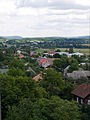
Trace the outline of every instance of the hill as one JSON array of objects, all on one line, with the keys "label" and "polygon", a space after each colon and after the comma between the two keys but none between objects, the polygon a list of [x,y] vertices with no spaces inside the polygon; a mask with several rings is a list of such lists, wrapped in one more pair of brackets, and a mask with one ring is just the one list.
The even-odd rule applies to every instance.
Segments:
[{"label": "hill", "polygon": [[22,37],[20,36],[0,36],[7,39],[22,39]]}]

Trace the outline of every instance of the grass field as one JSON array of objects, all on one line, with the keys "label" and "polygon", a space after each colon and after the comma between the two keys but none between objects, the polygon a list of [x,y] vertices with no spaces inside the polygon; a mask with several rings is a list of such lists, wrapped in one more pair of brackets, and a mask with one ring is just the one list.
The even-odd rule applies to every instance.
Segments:
[{"label": "grass field", "polygon": [[[74,48],[74,52],[78,52],[83,53],[86,55],[90,55],[90,49],[78,49]],[[50,51],[55,51],[57,49],[45,49],[39,48],[41,49],[37,49],[36,52],[43,53],[45,51],[49,52]],[[68,48],[60,48],[60,49],[62,52],[66,50]]]}]

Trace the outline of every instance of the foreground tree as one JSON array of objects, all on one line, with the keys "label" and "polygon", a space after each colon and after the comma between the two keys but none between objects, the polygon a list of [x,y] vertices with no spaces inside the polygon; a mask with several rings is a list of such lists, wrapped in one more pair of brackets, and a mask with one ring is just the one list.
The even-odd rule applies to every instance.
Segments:
[{"label": "foreground tree", "polygon": [[21,101],[20,102],[18,106],[16,106],[10,107],[7,115],[6,120],[80,120],[80,115],[78,106],[73,102],[70,102],[66,100],[63,100],[56,96],[52,96],[54,97],[51,97],[51,99],[47,99],[43,98],[38,100],[39,101],[33,102],[31,102],[30,99],[24,99]]},{"label": "foreground tree", "polygon": [[61,73],[54,71],[56,70],[49,69],[48,70],[44,70],[42,74],[43,78],[43,79],[40,84],[43,88],[45,88],[47,92],[48,92],[50,96],[53,95],[59,95],[60,91],[63,89],[64,85],[64,81],[62,77]]},{"label": "foreground tree", "polygon": [[26,98],[30,98],[31,101],[34,101],[45,96],[46,94],[45,90],[42,88],[37,86],[39,85],[31,78],[18,76],[17,77],[13,77],[9,75],[0,75],[0,85],[1,91],[2,95],[1,93],[2,107],[2,119],[4,118],[7,112],[8,107],[14,105],[18,104],[18,102],[22,99]]}]

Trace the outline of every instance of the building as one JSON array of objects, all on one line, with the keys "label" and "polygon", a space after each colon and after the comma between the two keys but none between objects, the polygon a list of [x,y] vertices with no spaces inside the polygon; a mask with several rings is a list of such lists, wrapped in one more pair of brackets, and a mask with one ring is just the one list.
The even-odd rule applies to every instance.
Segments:
[{"label": "building", "polygon": [[75,52],[77,53],[73,53],[69,54],[69,58],[70,57],[74,55],[76,55],[80,57],[84,55],[83,53]]},{"label": "building", "polygon": [[39,74],[33,78],[35,81],[39,81],[42,80],[42,76]]},{"label": "building", "polygon": [[53,51],[50,51],[49,53],[48,51],[48,55],[52,56],[57,52]]},{"label": "building", "polygon": [[85,78],[90,79],[90,71],[81,69],[77,70],[79,71],[74,71],[71,73],[67,73],[67,77],[70,78],[75,79],[73,80],[77,80],[81,78],[82,77],[87,77]]},{"label": "building", "polygon": [[69,56],[69,53],[67,52],[55,52],[60,55],[64,55]]},{"label": "building", "polygon": [[39,57],[37,60],[40,66],[46,69],[47,68],[51,68],[54,60],[56,59],[54,58],[47,58]]},{"label": "building", "polygon": [[83,103],[90,105],[90,85],[88,84],[82,83],[84,84],[82,84],[72,91],[71,94],[73,95],[73,99],[79,104],[85,104]]}]

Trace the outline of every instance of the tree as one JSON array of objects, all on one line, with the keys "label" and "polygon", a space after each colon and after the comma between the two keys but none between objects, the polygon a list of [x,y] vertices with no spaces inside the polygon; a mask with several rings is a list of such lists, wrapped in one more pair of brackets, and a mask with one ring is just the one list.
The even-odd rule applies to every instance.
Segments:
[{"label": "tree", "polygon": [[81,106],[81,114],[82,112],[81,116],[81,120],[90,120],[90,106],[89,105],[85,105],[85,104]]},{"label": "tree", "polygon": [[4,56],[2,52],[0,52],[0,61],[3,61],[4,60]]},{"label": "tree", "polygon": [[52,56],[55,58],[60,58],[61,56],[57,53]]},{"label": "tree", "polygon": [[43,88],[45,88],[47,92],[48,92],[50,96],[53,95],[59,95],[61,90],[63,89],[64,85],[64,81],[62,77],[61,73],[54,71],[56,70],[49,69],[48,70],[44,70],[42,74],[43,79],[40,84]]},{"label": "tree", "polygon": [[7,75],[0,75],[0,85],[2,96],[1,95],[2,105],[2,118],[4,118],[7,112],[9,106],[15,105],[19,103],[18,102],[22,99],[26,98],[30,98],[31,101],[34,101],[43,97],[48,94],[46,92],[44,89],[45,88],[39,87],[38,86],[38,85],[32,78],[19,76],[15,77],[11,76],[6,74]]},{"label": "tree", "polygon": [[64,69],[69,65],[68,62],[68,58],[65,56],[59,59],[57,59],[53,61],[53,65],[55,66],[56,70],[58,70],[62,72],[63,72]]},{"label": "tree", "polygon": [[24,70],[25,68],[24,62],[20,60],[16,59],[15,59],[11,61],[9,65],[10,68],[18,68]]},{"label": "tree", "polygon": [[17,68],[13,68],[9,69],[10,70],[6,73],[9,75],[14,77],[17,76],[25,76],[25,70],[24,70]]},{"label": "tree", "polygon": [[60,51],[62,50],[58,49],[54,52],[62,52]]},{"label": "tree", "polygon": [[73,47],[69,48],[69,53],[73,53],[73,48],[71,48]]},{"label": "tree", "polygon": [[78,106],[72,101],[73,102],[66,101],[68,100],[63,100],[56,96],[53,96],[49,99],[44,99],[46,98],[39,99],[39,100],[35,102],[31,102],[30,99],[24,99],[21,101],[20,102],[18,106],[13,106],[9,108],[9,111],[7,115],[6,120],[26,120],[24,119],[29,120],[80,120],[80,114]]},{"label": "tree", "polygon": [[76,63],[72,63],[69,68],[68,71],[69,72],[71,73],[72,72],[75,70],[79,70],[79,65]]}]

